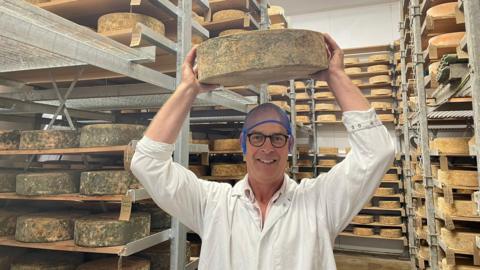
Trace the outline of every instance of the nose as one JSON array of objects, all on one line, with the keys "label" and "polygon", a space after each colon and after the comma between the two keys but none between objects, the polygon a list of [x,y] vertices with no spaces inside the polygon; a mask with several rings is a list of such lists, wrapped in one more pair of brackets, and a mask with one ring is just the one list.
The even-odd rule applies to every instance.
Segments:
[{"label": "nose", "polygon": [[267,138],[266,139],[266,140],[264,144],[261,148],[262,151],[267,153],[275,151],[274,150],[274,148],[271,142],[271,138],[269,137]]}]

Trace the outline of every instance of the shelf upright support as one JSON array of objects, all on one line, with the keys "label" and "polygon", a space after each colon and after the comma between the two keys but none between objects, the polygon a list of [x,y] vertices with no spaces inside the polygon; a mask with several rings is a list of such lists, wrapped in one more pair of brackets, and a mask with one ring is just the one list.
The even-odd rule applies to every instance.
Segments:
[{"label": "shelf upright support", "polygon": [[295,81],[290,79],[289,83],[290,87],[289,86],[290,107],[291,123],[291,127],[292,135],[294,139],[294,143],[293,143],[291,152],[292,158],[292,162],[291,167],[292,179],[297,180],[298,167],[297,166],[297,154],[298,156],[297,149],[297,139],[298,139],[296,135],[296,100]]},{"label": "shelf upright support", "polygon": [[431,169],[431,160],[429,150],[429,139],[427,113],[426,96],[424,80],[424,65],[425,61],[423,56],[421,30],[421,14],[422,16],[419,0],[411,0],[410,12],[411,28],[413,35],[414,46],[413,55],[413,59],[415,71],[416,86],[418,98],[418,102],[420,133],[420,140],[423,170],[423,183],[426,189],[425,202],[427,218],[428,232],[429,232],[428,241],[430,249],[430,266],[432,270],[439,270],[438,243],[435,219],[434,196],[434,188]]},{"label": "shelf upright support", "polygon": [[[260,30],[268,30],[269,28],[268,4],[268,0],[260,0],[260,16],[261,14],[260,23]],[[269,101],[268,94],[267,90],[268,84],[261,84],[260,87],[260,105]]]},{"label": "shelf upright support", "polygon": [[[408,89],[406,61],[407,55],[405,40],[405,36],[406,26],[403,20],[400,24],[400,37],[401,73],[401,83],[400,90],[402,94],[403,114],[403,149],[405,153],[404,156],[403,172],[404,178],[405,195],[407,211],[407,222],[409,241],[409,251],[410,255],[411,269],[417,269],[416,265],[417,249],[417,240],[415,236],[414,220],[415,214],[412,197],[413,188],[411,179],[412,173],[410,151],[410,143],[409,139],[410,137],[408,117],[409,112],[408,103]],[[401,14],[401,19],[405,18],[403,8]]]},{"label": "shelf upright support", "polygon": [[[192,6],[192,0],[178,0],[178,9],[177,40],[176,82],[176,86],[180,84],[182,79],[182,65],[187,54],[191,48]],[[186,240],[187,228],[176,218],[172,218],[171,252],[170,261],[170,270],[184,270],[186,266],[185,258],[186,250]],[[189,148],[188,144],[190,120],[190,114],[188,114],[184,122],[175,146],[174,157],[174,161],[187,168],[189,163]]]},{"label": "shelf upright support", "polygon": [[310,97],[310,119],[312,126],[312,133],[313,155],[313,172],[314,178],[316,178],[318,169],[317,168],[317,156],[318,152],[317,133],[316,125],[315,120],[316,122],[315,105],[315,81],[312,79],[307,81],[307,88],[308,94]]},{"label": "shelf upright support", "polygon": [[[465,22],[466,27],[467,43],[469,57],[469,61],[472,83],[471,85],[472,89],[472,105],[474,113],[475,149],[475,153],[477,158],[478,182],[480,188],[480,166],[478,166],[480,159],[480,25],[480,21],[478,15],[480,12],[480,2],[477,0],[463,0],[464,4]],[[475,199],[477,206],[477,214],[480,215],[480,192],[476,192]]]}]

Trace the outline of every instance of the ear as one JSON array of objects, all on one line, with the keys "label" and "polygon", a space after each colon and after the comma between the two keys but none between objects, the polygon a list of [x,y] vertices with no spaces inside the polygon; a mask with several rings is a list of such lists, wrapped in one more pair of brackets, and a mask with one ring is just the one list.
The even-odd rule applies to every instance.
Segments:
[{"label": "ear", "polygon": [[293,136],[291,135],[290,134],[288,141],[289,153],[291,153],[292,152],[295,140]]},{"label": "ear", "polygon": [[246,142],[246,134],[243,130],[240,135],[240,142],[243,154],[245,155],[247,151]]}]

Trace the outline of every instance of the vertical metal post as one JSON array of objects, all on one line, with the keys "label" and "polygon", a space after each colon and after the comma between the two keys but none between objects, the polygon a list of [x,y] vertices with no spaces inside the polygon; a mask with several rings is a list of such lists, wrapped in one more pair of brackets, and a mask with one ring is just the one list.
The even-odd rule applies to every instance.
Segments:
[{"label": "vertical metal post", "polygon": [[418,99],[420,134],[421,148],[423,168],[423,181],[426,191],[425,199],[427,220],[429,235],[428,239],[430,250],[430,265],[432,270],[436,270],[439,269],[438,260],[438,242],[435,221],[434,196],[434,187],[431,172],[431,162],[429,150],[429,140],[427,115],[426,94],[424,84],[424,63],[425,61],[423,56],[421,36],[421,12],[419,2],[419,0],[411,0],[410,15],[412,25],[412,29],[414,45],[413,59],[415,70],[416,87],[417,91]]},{"label": "vertical metal post", "polygon": [[294,143],[293,143],[291,152],[292,156],[292,160],[291,169],[292,177],[295,181],[296,179],[296,174],[298,173],[297,160],[297,146],[296,125],[296,99],[295,84],[294,80],[290,80],[290,93],[289,91],[290,103],[291,127],[292,135],[294,139]]},{"label": "vertical metal post", "polygon": [[[410,139],[408,116],[409,112],[408,103],[408,89],[406,61],[407,55],[405,40],[405,22],[400,22],[400,44],[401,66],[401,85],[400,90],[402,94],[403,112],[403,140],[404,160],[403,168],[404,182],[405,196],[407,211],[407,222],[409,241],[409,251],[410,255],[411,269],[416,269],[417,241],[415,237],[414,219],[415,213],[413,208],[412,193],[413,186],[411,181],[412,173],[410,153],[410,146],[409,137]],[[404,19],[404,12],[402,7],[401,12],[401,18]]]},{"label": "vertical metal post", "polygon": [[[261,20],[260,23],[260,30],[265,30],[269,29],[268,5],[268,4],[267,0],[261,0],[260,3]],[[262,104],[268,102],[267,84],[261,84],[260,87],[260,103]]]},{"label": "vertical metal post", "polygon": [[308,92],[310,96],[310,110],[312,131],[313,153],[313,173],[315,178],[317,175],[317,160],[318,150],[317,135],[316,122],[315,124],[316,119],[315,108],[315,100],[314,93],[315,95],[315,90],[314,86],[315,84],[314,80],[309,80],[307,84]]},{"label": "vertical metal post", "polygon": [[[480,20],[478,16],[480,12],[480,2],[477,0],[463,0],[464,4],[465,22],[466,28],[469,59],[469,64],[471,69],[472,91],[472,105],[474,113],[474,125],[476,145],[475,144],[477,158],[478,182],[480,188],[480,167],[478,164],[480,161],[480,24]],[[477,192],[477,214],[480,215],[480,192]]]},{"label": "vertical metal post", "polygon": [[[177,29],[177,57],[176,84],[179,85],[182,79],[182,65],[186,55],[191,48],[191,32],[192,26],[191,22],[192,10],[192,0],[178,0],[178,12],[179,10]],[[185,260],[186,248],[186,238],[187,228],[182,224],[176,218],[172,218],[171,254],[170,263],[170,270],[184,270],[186,264]],[[189,138],[190,114],[188,114],[182,126],[182,129],[175,145],[174,157],[174,161],[188,168],[189,158],[188,142]]]}]

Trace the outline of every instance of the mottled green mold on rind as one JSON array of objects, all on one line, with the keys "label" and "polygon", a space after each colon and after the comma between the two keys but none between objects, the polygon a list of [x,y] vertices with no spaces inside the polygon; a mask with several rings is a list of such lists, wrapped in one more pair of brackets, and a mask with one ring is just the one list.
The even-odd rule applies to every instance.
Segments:
[{"label": "mottled green mold on rind", "polygon": [[45,149],[56,149],[71,148],[75,148],[79,146],[79,132],[74,130],[36,130],[34,131],[21,131],[20,142],[19,149],[36,149],[40,150]]},{"label": "mottled green mold on rind", "polygon": [[48,195],[65,194],[78,193],[79,189],[80,173],[76,172],[50,172],[46,173],[29,173],[16,175],[16,193],[22,195],[34,196],[35,195]]},{"label": "mottled green mold on rind", "polygon": [[0,193],[7,192],[15,192],[16,180],[16,176],[21,173],[22,173],[22,171],[6,170],[1,170],[0,173]]},{"label": "mottled green mold on rind", "polygon": [[81,129],[80,142],[80,147],[114,146],[121,145],[127,145],[130,141],[135,140],[141,139],[146,128],[147,127],[139,125],[119,124],[97,124],[85,126]]},{"label": "mottled green mold on rind", "polygon": [[75,225],[75,235],[74,239],[76,245],[87,247],[103,247],[124,245],[128,243],[145,237],[150,234],[150,214],[142,212],[131,213],[130,221],[119,221],[119,213],[109,213],[94,215],[82,218],[76,220]]},{"label": "mottled green mold on rind", "polygon": [[0,150],[13,150],[18,149],[20,141],[20,131],[16,130],[6,131],[2,130],[1,132],[0,130]]},{"label": "mottled green mold on rind", "polygon": [[125,194],[131,185],[138,182],[135,177],[131,172],[125,171],[111,171],[100,171],[82,172],[80,180],[80,194],[87,195],[106,195]]},{"label": "mottled green mold on rind", "polygon": [[33,209],[29,209],[16,207],[12,207],[14,208],[0,209],[0,237],[14,235],[18,216],[34,211]]}]

